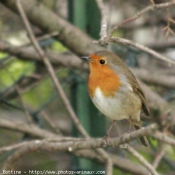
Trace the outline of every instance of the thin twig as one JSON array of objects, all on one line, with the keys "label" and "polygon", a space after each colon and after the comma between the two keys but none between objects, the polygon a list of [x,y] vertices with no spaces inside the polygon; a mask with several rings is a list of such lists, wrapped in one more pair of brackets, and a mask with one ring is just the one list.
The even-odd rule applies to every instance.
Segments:
[{"label": "thin twig", "polygon": [[49,116],[48,116],[46,112],[42,111],[41,110],[40,114],[47,122],[51,127],[57,134],[61,134],[61,132],[55,124],[53,121],[52,123],[52,121]]},{"label": "thin twig", "polygon": [[[60,33],[56,32],[51,32],[53,33],[44,34],[46,35],[36,38],[36,39],[38,42],[42,40],[48,39],[58,35]],[[18,47],[21,48],[26,47],[31,45],[31,41],[27,42],[20,46]]]},{"label": "thin twig", "polygon": [[103,2],[103,0],[96,0],[96,2],[100,11],[101,15],[101,25],[100,36],[100,40],[102,40],[106,38],[107,34],[107,12],[105,6]]},{"label": "thin twig", "polygon": [[[114,168],[115,166],[117,170],[122,170],[120,171],[124,174],[128,174],[126,172],[133,175],[149,175],[149,171],[143,165],[136,163],[132,160],[128,160],[127,158],[124,158],[120,156],[116,156],[118,155],[114,153],[109,153],[109,155],[111,158],[114,164]],[[74,152],[79,158],[80,156],[86,158],[86,159],[89,158],[93,160],[97,159],[99,163],[103,163],[104,165],[104,160],[99,157],[98,156],[96,153],[91,150],[81,150]],[[118,173],[113,173],[116,175],[118,175]]]},{"label": "thin twig", "polygon": [[170,12],[169,8],[166,8],[167,14],[167,26],[162,29],[162,31],[165,31],[165,36],[167,41],[170,33],[173,35],[175,35],[174,31],[171,29],[171,22],[174,23],[175,23],[175,21],[171,18],[170,13]]},{"label": "thin twig", "polygon": [[[153,6],[151,5],[148,6],[137,13],[133,16],[125,20],[113,27],[111,31],[109,33],[106,39],[106,41],[107,43],[110,39],[113,33],[120,27],[125,24],[135,20],[137,19],[142,15],[147,12],[151,10],[153,10]],[[154,10],[156,9],[160,9],[164,8],[169,7],[175,4],[175,0],[171,1],[173,2],[169,2],[160,4],[155,4],[154,6]]]},{"label": "thin twig", "polygon": [[28,142],[23,142],[15,144],[9,146],[1,147],[0,149],[0,153],[3,153],[9,151],[14,150],[27,145],[28,144],[35,142],[33,141],[26,141]]},{"label": "thin twig", "polygon": [[34,136],[38,138],[54,138],[58,135],[56,135],[53,133],[49,131],[42,129],[37,126],[33,124],[30,124],[30,125],[25,122],[13,121],[1,118],[0,119],[0,128],[2,128],[18,132],[25,133],[30,134],[28,135]]},{"label": "thin twig", "polygon": [[140,154],[133,148],[128,144],[125,144],[124,147],[125,150],[127,151],[135,157],[140,161],[141,164],[142,162],[142,166],[143,165],[154,175],[159,175],[151,164]]},{"label": "thin twig", "polygon": [[156,155],[154,160],[152,164],[152,166],[156,169],[160,163],[166,152],[168,146],[164,144],[161,143],[161,148]]},{"label": "thin twig", "polygon": [[127,39],[116,37],[111,37],[110,41],[116,42],[126,45],[130,45],[138,49],[150,54],[156,58],[158,58],[169,63],[171,66],[171,64],[175,64],[175,61],[171,60],[168,58],[149,48],[145,46],[140,44]]}]

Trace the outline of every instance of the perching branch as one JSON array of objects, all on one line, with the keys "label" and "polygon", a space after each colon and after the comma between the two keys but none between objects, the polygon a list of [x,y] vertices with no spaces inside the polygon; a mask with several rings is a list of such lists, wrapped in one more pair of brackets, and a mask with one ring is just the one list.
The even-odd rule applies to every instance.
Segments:
[{"label": "perching branch", "polygon": [[[51,139],[48,140],[48,139],[47,135],[37,134],[38,133],[43,131],[45,130],[40,129],[39,128],[35,135],[37,136],[39,135],[46,139],[44,141],[40,140],[41,145],[42,147],[43,142],[47,142],[54,145],[55,144],[55,148],[56,148],[61,151],[74,151],[84,149],[94,149],[106,147],[116,147],[122,144],[131,142],[132,141],[139,138],[139,137],[149,135],[151,136],[155,134],[153,134],[158,128],[156,124],[152,124],[146,127],[132,132],[133,133],[123,135],[115,138],[109,138],[107,143],[104,145],[101,144],[101,138],[93,139],[95,138],[89,138],[75,139],[70,137],[69,136],[67,140],[66,137],[53,137],[54,135],[54,133]],[[27,132],[25,128],[23,132]],[[21,131],[21,129],[18,129],[18,131]],[[25,144],[28,145],[28,142]],[[32,127],[33,129],[35,128],[33,127]],[[23,145],[24,144],[20,145],[23,146]],[[58,141],[60,140],[61,142]],[[16,149],[15,147],[14,149]],[[29,126],[30,128],[30,125]],[[54,141],[54,144],[53,143]]]},{"label": "perching branch", "polygon": [[[23,144],[11,147],[13,149],[19,148],[20,146],[20,149],[15,152],[7,161],[6,165],[7,167],[12,165],[15,160],[29,152],[33,151],[44,150],[51,151],[49,150],[56,151],[65,151],[72,152],[83,149],[96,149],[104,146],[101,143],[101,138],[99,139],[91,139],[79,141],[69,141],[59,142],[55,140],[51,141],[45,140],[38,140],[34,141],[26,142],[26,144]],[[152,124],[148,126],[139,130],[137,130],[129,134],[125,135],[115,138],[110,138],[106,144],[105,146],[109,147],[113,147],[118,146],[124,143],[127,143],[135,139],[144,135],[148,135],[155,132],[157,130],[157,126],[156,124]],[[4,150],[5,150],[5,148],[1,149]]]}]

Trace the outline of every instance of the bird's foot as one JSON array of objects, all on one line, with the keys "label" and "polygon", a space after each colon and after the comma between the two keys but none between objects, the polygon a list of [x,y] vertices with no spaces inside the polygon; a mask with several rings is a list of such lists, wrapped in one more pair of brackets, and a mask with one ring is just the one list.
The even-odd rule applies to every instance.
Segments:
[{"label": "bird's foot", "polygon": [[102,147],[106,147],[108,141],[109,135],[108,134],[106,135],[102,138],[100,146]]}]

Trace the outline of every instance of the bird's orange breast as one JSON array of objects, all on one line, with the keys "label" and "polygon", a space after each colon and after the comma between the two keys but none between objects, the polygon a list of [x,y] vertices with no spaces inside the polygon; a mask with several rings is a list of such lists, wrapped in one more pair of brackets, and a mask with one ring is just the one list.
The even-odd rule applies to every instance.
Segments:
[{"label": "bird's orange breast", "polygon": [[114,96],[116,91],[118,91],[121,84],[119,75],[118,75],[107,65],[100,65],[95,63],[97,62],[90,62],[90,73],[88,81],[88,87],[90,95],[93,99],[95,92],[96,88],[100,88],[104,96]]}]

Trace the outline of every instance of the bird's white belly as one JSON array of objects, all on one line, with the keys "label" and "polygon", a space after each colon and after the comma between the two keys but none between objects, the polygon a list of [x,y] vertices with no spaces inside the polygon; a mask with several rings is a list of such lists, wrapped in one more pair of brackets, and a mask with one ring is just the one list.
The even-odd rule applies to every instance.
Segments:
[{"label": "bird's white belly", "polygon": [[99,110],[102,113],[106,116],[114,120],[120,120],[129,118],[129,116],[125,115],[122,110],[122,103],[120,97],[118,98],[112,96],[106,97],[103,95],[100,89],[101,88],[97,88],[95,91],[94,96],[92,99],[92,100],[95,105]]},{"label": "bird's white belly", "polygon": [[104,96],[100,88],[96,88],[94,95],[94,96],[92,99],[92,100],[95,105],[99,110],[102,113],[106,116],[114,120],[118,120],[127,119],[130,117],[137,120],[140,120],[140,109],[141,103],[139,98],[134,95],[132,91],[116,93],[115,96],[107,96],[109,97]]}]

